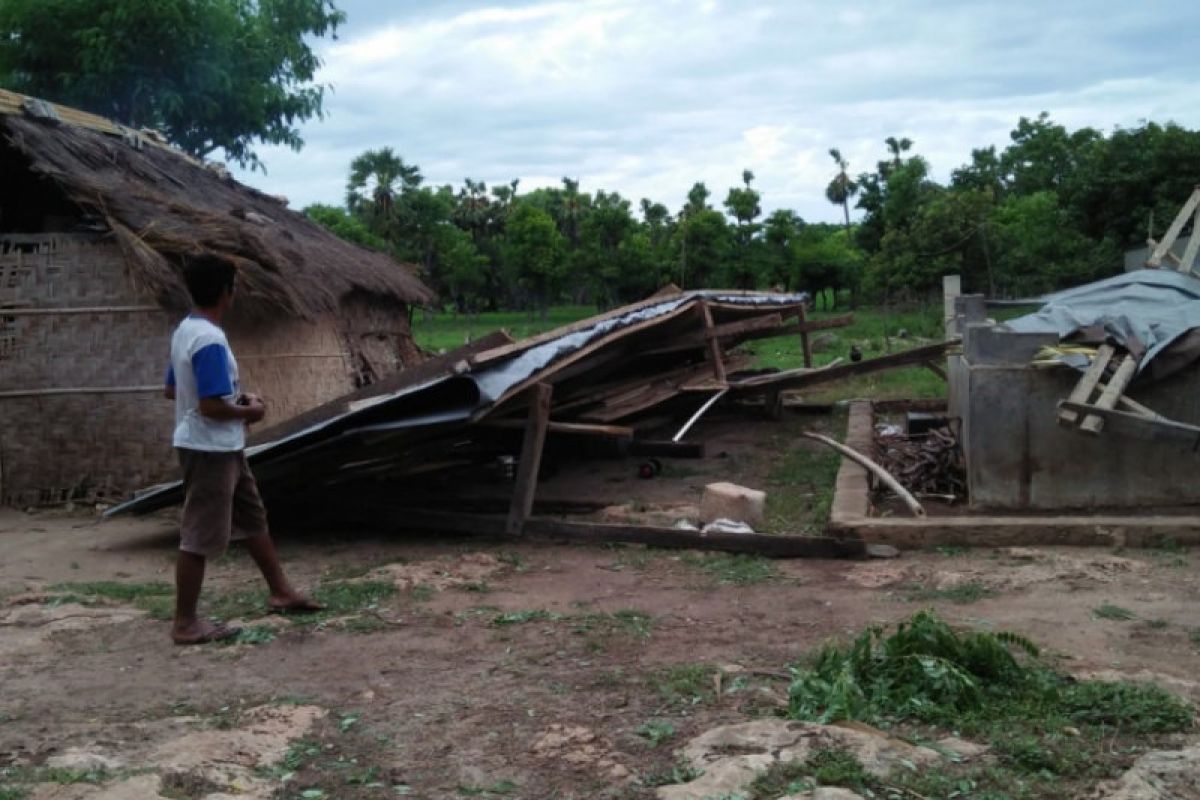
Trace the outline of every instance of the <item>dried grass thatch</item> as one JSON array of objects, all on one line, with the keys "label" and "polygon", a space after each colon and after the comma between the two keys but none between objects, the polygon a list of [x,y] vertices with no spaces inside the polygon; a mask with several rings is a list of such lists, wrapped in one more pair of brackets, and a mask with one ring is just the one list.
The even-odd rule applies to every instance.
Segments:
[{"label": "dried grass thatch", "polygon": [[53,181],[74,204],[103,218],[120,244],[133,279],[169,306],[187,306],[187,297],[179,267],[190,257],[213,254],[234,260],[240,268],[239,306],[259,312],[276,311],[309,318],[336,309],[342,298],[355,290],[409,304],[426,304],[435,296],[410,270],[387,255],[341,240],[302,214],[287,209],[281,202],[166,147],[61,117],[61,121],[35,119],[0,103],[0,146],[9,146],[27,162],[31,171]]}]

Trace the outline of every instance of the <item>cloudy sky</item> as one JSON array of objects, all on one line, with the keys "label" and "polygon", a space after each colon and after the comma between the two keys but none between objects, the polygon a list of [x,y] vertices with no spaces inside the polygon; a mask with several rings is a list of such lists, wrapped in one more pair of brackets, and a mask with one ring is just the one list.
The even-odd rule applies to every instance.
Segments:
[{"label": "cloudy sky", "polygon": [[350,19],[337,38],[318,45],[325,63],[318,80],[333,86],[325,119],[304,125],[304,151],[260,147],[269,173],[241,173],[241,179],[272,193],[287,195],[296,209],[313,202],[342,202],[349,161],[365,149],[390,146],[435,184],[460,184],[466,176],[496,184],[520,177],[522,190],[577,176],[584,190],[616,190],[635,201],[648,196],[677,210],[693,181],[704,180],[718,199],[751,168],[767,209],[790,207],[809,220],[836,220],[838,212],[822,195],[834,169],[827,150],[839,146],[856,173],[882,159],[884,137],[909,136],[940,179],[968,159],[972,147],[1005,143],[1018,118],[1045,111],[1070,128],[1090,125],[1106,130],[1150,120],[1200,127],[1200,92],[1186,43],[1200,27],[1200,4],[1189,2],[1070,0],[811,2],[807,0],[562,0],[558,2],[419,2],[415,0],[337,0]]}]

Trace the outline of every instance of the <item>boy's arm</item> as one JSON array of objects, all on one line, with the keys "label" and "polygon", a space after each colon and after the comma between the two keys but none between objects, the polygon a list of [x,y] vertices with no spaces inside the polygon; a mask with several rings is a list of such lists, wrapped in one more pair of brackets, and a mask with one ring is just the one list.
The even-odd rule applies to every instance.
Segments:
[{"label": "boy's arm", "polygon": [[168,365],[164,383],[163,396],[169,400],[174,400],[176,396],[176,383],[173,365]]},{"label": "boy's arm", "polygon": [[233,392],[228,369],[227,352],[221,344],[211,344],[200,349],[192,357],[192,366],[195,373],[199,400],[198,409],[203,416],[218,420],[241,420],[248,423],[258,422],[265,416],[265,408],[261,401],[250,401],[243,405],[227,399]]}]

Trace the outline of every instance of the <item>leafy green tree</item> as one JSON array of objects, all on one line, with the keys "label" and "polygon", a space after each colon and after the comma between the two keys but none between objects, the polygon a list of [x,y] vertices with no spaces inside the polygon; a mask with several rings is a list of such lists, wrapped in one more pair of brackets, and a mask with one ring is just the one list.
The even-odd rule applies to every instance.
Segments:
[{"label": "leafy green tree", "polygon": [[238,164],[262,167],[251,145],[256,141],[300,149],[303,144],[297,124],[323,114],[324,86],[312,82],[321,61],[312,50],[312,39],[335,34],[346,17],[328,0],[3,0],[0,9],[0,85],[107,116],[135,128],[147,127],[161,130],[172,143],[201,158],[219,150]]},{"label": "leafy green tree", "polygon": [[390,251],[391,247],[389,242],[371,232],[361,219],[350,214],[342,207],[320,204],[313,204],[304,209],[305,214],[344,240],[382,251]]},{"label": "leafy green tree", "polygon": [[1030,296],[1096,279],[1112,272],[1119,263],[1120,253],[1109,242],[1092,240],[1071,226],[1068,213],[1059,203],[1057,195],[1049,190],[1028,195],[1008,197],[997,209],[992,222],[996,244],[998,294],[1015,297]]},{"label": "leafy green tree", "polygon": [[503,255],[510,286],[518,288],[541,310],[544,318],[550,304],[557,299],[566,277],[566,240],[558,230],[553,218],[546,212],[532,204],[523,201],[516,204],[507,221],[503,250]]},{"label": "leafy green tree", "polygon": [[1100,133],[1088,127],[1071,133],[1062,126],[1052,122],[1045,111],[1035,119],[1022,117],[1010,135],[1012,143],[1000,156],[1001,168],[1008,188],[1016,195],[1029,195],[1037,192],[1059,190],[1075,169],[1087,149],[1102,138]]},{"label": "leafy green tree", "polygon": [[754,221],[762,214],[760,193],[752,187],[754,173],[747,169],[742,172],[743,187],[731,187],[724,202],[727,213],[734,218],[736,225],[733,231],[733,247],[721,283],[740,289],[751,289],[756,286],[764,254],[756,237],[762,226]]},{"label": "leafy green tree", "polygon": [[800,230],[805,226],[803,220],[793,211],[786,209],[778,209],[768,216],[764,224],[765,264],[764,276],[770,285],[790,291],[798,282],[800,275],[797,254]]}]

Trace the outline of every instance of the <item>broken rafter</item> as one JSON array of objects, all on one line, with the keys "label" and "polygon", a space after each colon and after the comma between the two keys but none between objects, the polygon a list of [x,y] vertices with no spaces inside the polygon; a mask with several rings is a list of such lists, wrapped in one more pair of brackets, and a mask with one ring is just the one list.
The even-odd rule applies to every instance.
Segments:
[{"label": "broken rafter", "polygon": [[[1085,403],[1094,391],[1115,351],[1111,345],[1105,344],[1101,345],[1091,363],[1072,391],[1067,400],[1073,403]],[[1058,419],[1060,424],[1069,426],[1075,424],[1078,418],[1074,411],[1060,408]]]},{"label": "broken rafter", "polygon": [[[1117,367],[1114,374],[1093,407],[1101,409],[1113,409],[1129,383],[1135,375],[1137,363],[1133,356],[1125,356]],[[1095,414],[1089,414],[1079,426],[1082,431],[1093,434],[1098,434],[1104,429],[1104,418]]]},{"label": "broken rafter", "polygon": [[958,343],[947,341],[845,365],[824,368],[791,370],[753,377],[732,383],[731,387],[738,393],[761,391],[768,388],[787,388],[794,389],[900,367],[921,365],[930,360],[944,355],[947,349]]},{"label": "broken rafter", "polygon": [[537,383],[531,390],[528,420],[522,445],[514,490],[506,525],[506,533],[519,534],[531,512],[538,479],[543,448],[548,425],[552,388],[549,384]]}]

